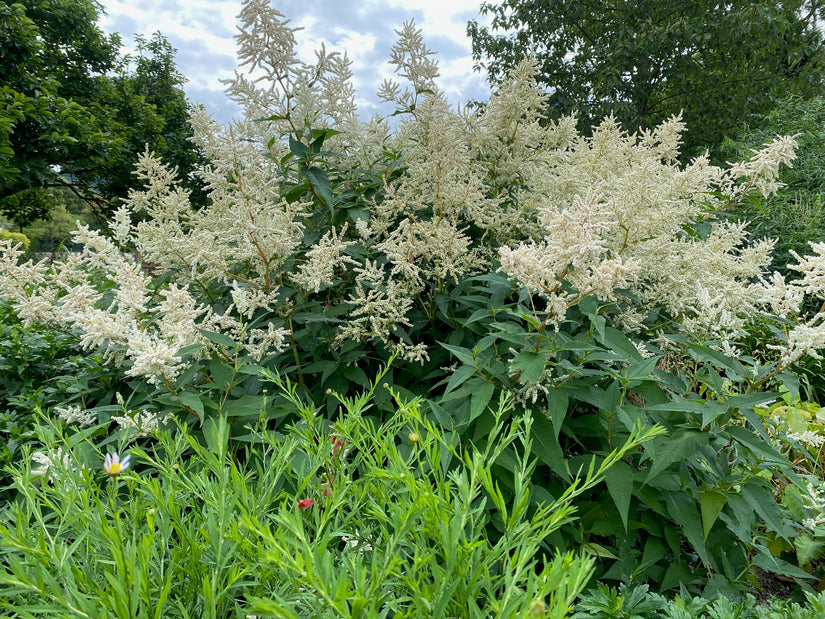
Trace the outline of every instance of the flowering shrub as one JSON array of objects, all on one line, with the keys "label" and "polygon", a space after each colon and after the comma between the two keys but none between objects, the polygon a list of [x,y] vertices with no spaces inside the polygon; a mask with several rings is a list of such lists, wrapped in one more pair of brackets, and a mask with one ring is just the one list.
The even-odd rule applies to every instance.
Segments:
[{"label": "flowering shrub", "polygon": [[[641,136],[628,136],[609,118],[587,139],[574,132],[573,119],[542,124],[543,95],[534,82],[535,67],[526,61],[517,67],[481,111],[451,111],[436,85],[437,69],[418,33],[408,24],[393,52],[393,62],[410,85],[384,84],[380,96],[397,104],[404,117],[395,129],[379,118],[365,124],[357,119],[346,57],[320,51],[315,67],[299,61],[288,23],[264,1],[245,2],[238,55],[250,74],[239,74],[228,84],[228,94],[245,107],[246,119],[221,128],[199,111],[193,118],[196,138],[211,162],[200,172],[211,200],[197,211],[171,171],[147,152],[138,164],[139,187],[112,220],[112,240],[81,226],[74,237],[85,249],[51,268],[46,262],[17,264],[21,250],[4,243],[0,286],[25,322],[42,321],[81,331],[84,347],[103,347],[111,361],[126,364],[126,375],[169,385],[187,366],[179,351],[194,344],[220,352],[201,331],[227,334],[257,361],[284,348],[295,335],[294,315],[319,302],[344,305],[333,343],[377,340],[415,361],[427,360],[429,343],[410,336],[416,304],[425,308],[465,277],[501,269],[525,289],[539,293],[547,305],[547,321],[557,326],[569,306],[591,293],[601,300],[633,299],[617,320],[627,331],[637,329],[649,308],[661,307],[689,331],[724,340],[741,330],[744,321],[765,305],[782,317],[797,309],[803,294],[822,294],[816,274],[823,257],[800,258],[799,269],[811,275],[799,286],[763,273],[770,260],[770,241],[748,244],[745,225],[715,220],[712,215],[754,190],[766,194],[776,189],[779,166],[793,161],[794,139],[781,137],[747,161],[722,170],[701,157],[683,168],[675,163],[683,126],[677,118]],[[818,317],[794,329],[779,347],[783,366],[822,344]],[[146,264],[156,273],[173,272],[174,276],[158,283],[146,273]],[[94,282],[107,281],[105,293]]]},{"label": "flowering shrub", "polygon": [[[261,419],[279,427],[296,419],[288,398],[263,392],[260,369],[276,367],[306,399],[332,416],[342,405],[331,392],[348,393],[392,358],[398,359],[374,397],[377,416],[392,414],[392,392],[425,396],[431,422],[467,442],[484,445],[495,419],[490,404],[503,392],[531,410],[539,439],[531,448],[542,464],[534,478],[548,499],[564,494],[584,460],[607,456],[641,424],[660,424],[673,433],[635,450],[605,479],[608,490],[579,497],[592,508],[578,529],[559,529],[558,546],[578,545],[600,560],[599,575],[619,580],[650,579],[668,587],[741,584],[751,562],[800,579],[807,573],[776,561],[764,543],[768,532],[792,538],[767,480],[755,472],[768,461],[785,484],[794,473],[789,462],[763,439],[766,429],[752,408],[776,397],[762,389],[793,380],[790,370],[802,357],[825,347],[825,311],[804,313],[803,301],[825,297],[825,244],[813,244],[811,256],[797,256],[798,280],[769,272],[772,241],[750,241],[746,225],[721,216],[750,195],[775,192],[780,167],[793,163],[795,139],[781,136],[743,162],[721,169],[702,156],[684,166],[677,163],[683,126],[678,117],[639,135],[627,135],[609,117],[586,138],[576,132],[574,118],[549,123],[541,114],[546,95],[535,85],[535,65],[522,62],[482,107],[451,110],[437,84],[437,66],[412,23],[401,28],[391,59],[406,84],[384,83],[378,97],[397,105],[394,119],[359,120],[346,57],[320,49],[314,66],[299,60],[289,23],[264,0],[246,0],[241,14],[240,71],[227,85],[227,94],[243,106],[246,118],[222,128],[200,110],[191,118],[196,138],[210,163],[199,171],[210,199],[195,209],[174,173],[148,151],[139,160],[136,187],[112,221],[110,237],[80,226],[73,240],[84,248],[56,263],[20,262],[21,248],[0,240],[0,289],[26,324],[43,323],[65,329],[123,372],[119,403],[97,411],[139,441],[171,415],[200,426],[192,432],[209,445],[211,423],[227,419],[238,442],[257,440],[243,427]],[[767,311],[774,330],[757,357],[738,341],[749,320]],[[323,496],[297,496],[302,514],[311,514]],[[495,473],[504,488],[511,488],[513,468],[499,467]],[[671,535],[660,522],[664,514],[685,538]]]}]

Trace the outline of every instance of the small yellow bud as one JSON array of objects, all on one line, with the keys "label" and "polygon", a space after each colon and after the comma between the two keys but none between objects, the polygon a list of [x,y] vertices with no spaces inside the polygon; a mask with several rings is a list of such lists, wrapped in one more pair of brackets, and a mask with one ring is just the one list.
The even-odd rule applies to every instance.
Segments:
[{"label": "small yellow bud", "polygon": [[173,469],[177,471],[178,470],[180,469],[180,465],[178,463],[174,463],[172,466]]},{"label": "small yellow bud", "polygon": [[414,432],[410,432],[412,433],[409,433],[408,438],[411,443],[417,443],[420,439],[420,435]]}]

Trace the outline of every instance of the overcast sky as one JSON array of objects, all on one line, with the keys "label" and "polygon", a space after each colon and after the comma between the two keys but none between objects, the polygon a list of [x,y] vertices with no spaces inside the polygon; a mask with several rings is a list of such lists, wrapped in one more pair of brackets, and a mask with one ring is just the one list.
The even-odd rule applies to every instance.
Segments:
[{"label": "overcast sky", "polygon": [[[396,38],[394,31],[411,18],[422,31],[427,46],[436,52],[441,74],[440,85],[453,103],[486,99],[489,92],[484,77],[472,71],[470,40],[465,33],[467,20],[479,18],[478,10],[481,0],[272,0],[274,7],[291,20],[291,26],[305,28],[296,35],[303,58],[313,60],[313,52],[323,40],[329,49],[346,50],[351,60],[360,113],[370,117],[376,101],[375,93],[384,77],[392,77],[392,67],[386,61]],[[190,100],[204,105],[217,121],[226,122],[239,111],[224,95],[219,79],[231,77],[237,65],[235,54],[236,15],[240,12],[241,0],[101,0],[105,13],[99,25],[106,31],[121,34],[126,52],[133,51],[134,34],[149,36],[157,31],[162,32],[177,50],[177,66],[188,79],[185,89]]]}]

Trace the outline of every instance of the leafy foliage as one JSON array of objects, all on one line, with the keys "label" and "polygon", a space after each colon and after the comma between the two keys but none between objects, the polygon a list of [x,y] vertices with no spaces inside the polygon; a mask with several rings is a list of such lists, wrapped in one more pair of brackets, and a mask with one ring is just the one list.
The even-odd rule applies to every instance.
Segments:
[{"label": "leafy foliage", "polygon": [[0,370],[4,379],[0,385],[0,436],[4,437],[0,446],[0,497],[5,497],[4,488],[10,480],[4,468],[11,464],[20,464],[26,447],[36,444],[36,411],[48,410],[53,407],[74,405],[89,408],[112,401],[119,374],[103,366],[98,359],[83,352],[72,337],[56,330],[39,327],[24,327],[6,302],[0,306]]},{"label": "leafy foliage", "polygon": [[[562,619],[589,576],[592,560],[542,547],[543,539],[574,516],[569,500],[595,483],[626,450],[656,434],[638,435],[555,501],[535,501],[531,495],[530,417],[510,417],[505,402],[497,409],[494,439],[482,451],[462,445],[421,417],[416,402],[398,402],[398,411],[382,422],[364,415],[372,394],[341,400],[348,412],[331,426],[283,385],[302,419],[283,434],[254,430],[259,449],[232,451],[226,421],[214,418],[207,424],[206,445],[192,439],[184,427],[175,437],[163,432],[148,449],[131,449],[132,469],[106,481],[99,470],[102,455],[88,443],[94,427],[65,441],[55,436],[48,443],[63,450],[39,480],[29,465],[14,473],[20,497],[0,510],[0,603],[22,614],[47,611],[124,618],[148,615],[168,617],[323,616],[358,617],[399,613],[411,616],[544,616]],[[512,456],[517,469],[515,503],[505,503],[487,465]],[[490,513],[503,523],[504,535],[494,535],[489,531]]]},{"label": "leafy foliage", "polygon": [[725,135],[734,135],[743,116],[768,112],[777,100],[792,92],[807,96],[817,91],[825,57],[817,20],[821,18],[823,7],[817,0],[715,2],[707,0],[672,5],[654,0],[635,2],[509,0],[501,3],[483,2],[480,12],[493,19],[490,29],[472,20],[468,27],[475,59],[496,82],[523,57],[535,56],[540,66],[541,83],[552,89],[550,108],[554,116],[575,113],[584,129],[611,113],[631,130],[652,128],[667,118],[681,113],[689,129],[684,154],[693,155],[718,144]]},{"label": "leafy foliage", "polygon": [[[191,130],[187,123],[189,105],[180,87],[184,80],[174,67],[174,50],[160,34],[139,42],[139,53],[133,71],[119,53],[120,41],[118,35],[105,36],[97,25],[100,6],[91,0],[26,1],[0,5],[0,53],[2,57],[0,109],[0,212],[22,227],[47,216],[50,209],[49,194],[42,191],[44,187],[69,186],[101,211],[112,210],[107,201],[126,198],[137,154],[147,145],[179,165],[184,178],[203,160],[190,140]],[[193,179],[188,182],[196,192],[201,186]]]}]

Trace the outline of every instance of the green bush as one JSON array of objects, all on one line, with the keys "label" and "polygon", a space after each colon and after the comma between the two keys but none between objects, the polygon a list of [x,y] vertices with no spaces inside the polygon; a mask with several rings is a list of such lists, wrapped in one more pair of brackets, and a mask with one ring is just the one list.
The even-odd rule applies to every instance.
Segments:
[{"label": "green bush", "polygon": [[31,244],[29,238],[25,234],[13,232],[0,228],[0,240],[8,240],[15,244],[21,244],[22,250],[27,252]]},{"label": "green bush", "polygon": [[25,445],[35,444],[35,429],[38,411],[46,411],[55,408],[77,407],[87,409],[112,403],[118,387],[128,394],[128,387],[120,382],[119,374],[101,363],[101,358],[83,352],[75,337],[55,329],[35,325],[27,327],[22,324],[9,303],[0,303],[0,430],[0,500],[7,494],[3,491],[9,480],[4,468],[10,464],[18,464]]}]

